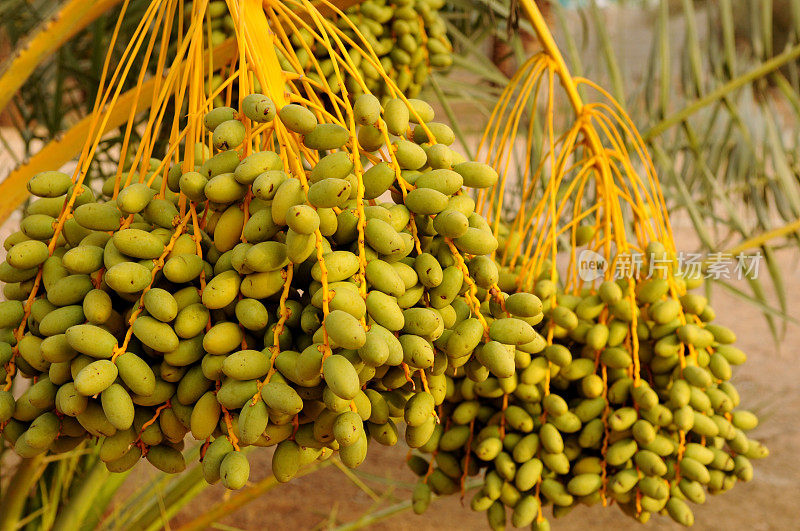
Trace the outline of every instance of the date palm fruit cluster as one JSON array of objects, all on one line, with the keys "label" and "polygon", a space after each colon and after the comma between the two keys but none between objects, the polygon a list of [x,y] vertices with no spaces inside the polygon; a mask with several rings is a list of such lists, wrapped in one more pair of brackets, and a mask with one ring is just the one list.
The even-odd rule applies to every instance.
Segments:
[{"label": "date palm fruit cluster", "polygon": [[[441,422],[433,436],[408,463],[421,478],[413,494],[414,511],[425,511],[433,493],[440,495],[456,493],[465,477],[481,474],[482,484],[470,502],[473,510],[486,511],[490,527],[503,530],[509,520],[514,527],[550,528],[541,511],[549,504],[555,517],[563,515],[579,504],[617,503],[624,513],[644,523],[655,513],[664,513],[685,527],[693,524],[691,505],[705,503],[707,493],[719,494],[754,476],[751,460],[767,456],[767,448],[746,434],[759,423],[754,413],[739,408],[740,397],[730,380],[733,367],[745,362],[745,354],[733,345],[736,336],[730,329],[713,323],[714,313],[704,296],[690,292],[675,298],[666,278],[608,281],[578,294],[565,293],[550,277],[549,269],[534,285],[533,292],[545,303],[535,341],[515,346],[515,372],[501,376],[485,370],[467,370],[448,383],[444,404],[437,409]],[[494,303],[481,305],[490,327],[505,316],[502,306]],[[681,291],[699,287],[703,279],[672,278]],[[647,247],[651,255],[667,256],[659,242]],[[502,278],[513,279],[519,272],[503,268]],[[512,308],[516,293],[506,298],[505,309]],[[634,354],[632,327],[637,330],[638,346]]]},{"label": "date palm fruit cluster", "polygon": [[[350,23],[339,18],[337,25],[349,37],[357,42],[362,42],[352,29],[351,23],[356,26],[363,37],[378,57],[384,70],[402,92],[409,97],[416,97],[425,83],[431,70],[448,68],[452,63],[452,46],[447,36],[446,27],[440,11],[444,5],[444,0],[402,0],[394,3],[383,0],[369,0],[345,10]],[[357,65],[368,89],[385,103],[391,96],[386,90],[386,85],[375,67],[362,58]],[[329,76],[329,86],[337,91],[337,83],[330,79],[333,74],[326,50],[311,50],[320,56],[323,75]],[[349,93],[358,95],[363,91],[350,75],[345,79]],[[295,51],[299,58],[308,53],[297,45]]]},{"label": "date palm fruit cluster", "polygon": [[[445,69],[452,64],[452,46],[448,38],[445,23],[440,13],[444,0],[403,0],[391,3],[384,0],[368,0],[351,7],[344,11],[348,18],[338,18],[336,25],[347,37],[366,49],[366,44],[375,52],[384,71],[407,97],[417,98],[432,69]],[[329,50],[313,38],[308,29],[302,28],[289,36],[300,67],[299,71],[313,81],[320,82],[325,77],[333,95],[340,91]],[[355,76],[344,73],[345,86],[352,97],[364,92],[357,79],[363,79],[369,91],[385,103],[392,97],[378,69],[359,53],[351,53],[350,58],[360,74]],[[210,2],[208,9],[212,31],[211,39],[212,45],[220,43],[236,31],[225,2]],[[292,73],[298,69],[279,52],[282,68]],[[222,84],[222,77],[216,77],[212,82]]]},{"label": "date palm fruit cluster", "polygon": [[[19,231],[6,238],[7,259],[0,266],[5,302],[0,303],[0,359],[6,386],[0,393],[1,432],[21,457],[68,450],[87,438],[100,438],[100,457],[112,472],[128,470],[143,457],[164,472],[180,472],[187,466],[181,452],[186,436],[204,442],[204,478],[237,489],[246,483],[250,469],[241,447],[276,445],[272,470],[279,481],[289,481],[303,463],[328,457],[336,449],[346,466],[357,467],[365,458],[369,439],[388,446],[398,441],[398,424],[405,422],[404,438],[413,448],[426,444],[438,426],[434,410],[445,399],[449,377],[460,365],[477,374],[513,375],[516,344],[533,341],[538,299],[523,296],[517,316],[498,319],[485,329],[474,293],[492,292],[499,299],[497,265],[488,257],[498,244],[466,189],[492,187],[498,174],[487,165],[464,160],[451,150],[453,132],[435,121],[431,107],[420,100],[390,100],[383,110],[375,96],[360,95],[353,109],[363,156],[352,159],[353,139],[343,126],[320,122],[307,108],[291,103],[277,111],[268,97],[256,93],[244,99],[241,111],[225,107],[208,111],[203,121],[215,149],[197,145],[193,167],[179,163],[161,174],[163,163],[154,158],[145,172],[107,181],[98,195],[88,188],[76,191],[70,176],[59,172],[39,173],[27,185],[36,199],[26,208]],[[275,127],[303,145],[289,156],[270,150],[248,151],[246,128]],[[384,163],[373,153],[379,149],[392,159]]]}]

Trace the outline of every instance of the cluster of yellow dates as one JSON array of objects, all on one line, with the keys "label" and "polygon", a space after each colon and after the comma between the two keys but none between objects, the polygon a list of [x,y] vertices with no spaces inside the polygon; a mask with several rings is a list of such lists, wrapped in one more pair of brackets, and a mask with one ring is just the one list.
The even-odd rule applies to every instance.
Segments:
[{"label": "cluster of yellow dates", "polygon": [[[746,361],[731,330],[713,323],[714,313],[703,296],[688,292],[701,282],[673,276],[607,281],[576,293],[565,292],[552,272],[541,274],[528,292],[517,289],[518,271],[498,265],[493,256],[499,244],[486,220],[478,214],[470,190],[492,188],[499,176],[489,165],[466,160],[450,147],[456,136],[425,101],[363,94],[353,98],[354,129],[319,121],[320,114],[294,102],[277,109],[266,95],[250,94],[239,108],[216,107],[203,117],[209,145],[195,144],[193,160],[171,165],[153,158],[148,168],[112,177],[96,193],[61,172],[38,173],[27,185],[36,199],[27,206],[19,230],[6,239],[7,258],[0,266],[5,302],[0,303],[0,374],[8,383],[0,393],[1,433],[22,457],[67,451],[88,438],[99,438],[99,455],[111,471],[127,471],[143,457],[160,470],[180,473],[186,466],[182,450],[187,435],[202,443],[204,477],[234,490],[246,485],[250,470],[242,446],[276,446],[271,467],[278,481],[289,481],[304,464],[338,453],[345,466],[356,467],[365,459],[370,442],[393,446],[402,437],[416,452],[408,464],[422,477],[414,493],[414,510],[424,512],[433,495],[457,493],[470,475],[483,477],[471,508],[486,511],[492,528],[503,529],[509,508],[513,526],[549,527],[541,509],[549,504],[557,517],[576,505],[614,502],[640,522],[661,511],[685,526],[694,523],[690,505],[752,477],[751,460],[767,455],[765,447],[745,434],[758,425],[755,415],[740,408],[730,369]],[[661,244],[650,243],[648,256],[669,257]],[[251,132],[261,135],[254,149]]]},{"label": "cluster of yellow dates", "polygon": [[[36,199],[26,209],[19,231],[6,239],[7,259],[0,267],[6,302],[0,303],[1,355],[7,390],[0,392],[2,434],[22,457],[69,450],[86,438],[100,438],[100,456],[111,471],[124,471],[144,457],[163,472],[180,472],[186,465],[181,451],[187,435],[205,444],[203,466],[206,480],[241,489],[250,475],[242,446],[276,446],[272,471],[280,481],[288,481],[305,462],[328,457],[337,449],[344,464],[355,468],[365,459],[369,439],[391,446],[405,423],[405,440],[415,448],[427,442],[437,425],[434,409],[444,400],[449,379],[462,366],[507,377],[513,370],[513,344],[535,335],[531,323],[540,303],[534,295],[515,295],[517,313],[489,324],[479,318],[477,292],[492,292],[500,300],[497,268],[490,256],[498,244],[485,220],[477,213],[467,189],[492,187],[498,174],[486,164],[466,161],[449,147],[455,136],[424,101],[392,99],[382,107],[374,95],[361,95],[353,103],[357,135],[334,123],[322,123],[305,107],[289,103],[278,110],[266,95],[245,96],[240,110],[220,106],[205,114],[204,123],[213,149],[198,143],[193,164],[166,165],[155,158],[145,170],[107,179],[98,195],[87,187],[75,193],[71,177],[58,171],[38,174],[27,185]],[[251,149],[247,129],[279,126],[282,134],[295,138],[299,151]],[[447,353],[433,346],[449,331],[455,331]],[[356,160],[351,153],[355,143],[363,152]],[[9,391],[15,378],[21,393]]]},{"label": "cluster of yellow dates", "polygon": [[[375,53],[383,73],[393,80],[394,87],[410,98],[417,97],[432,71],[445,69],[451,66],[453,61],[452,45],[447,35],[446,24],[440,12],[444,5],[444,0],[402,0],[390,3],[383,0],[367,0],[344,10],[345,17],[337,17],[336,25],[344,37]],[[340,93],[340,84],[334,71],[334,60],[329,49],[304,27],[289,35],[293,57],[291,61],[277,48],[278,56],[283,70],[304,75],[314,83],[326,82],[331,95]],[[340,72],[349,96],[358,95],[364,92],[358,80],[363,80],[368,90],[385,103],[393,96],[377,67],[359,52],[349,54],[358,75],[344,71]],[[208,8],[211,30],[211,45],[218,45],[235,33],[235,26],[224,1],[210,2]],[[220,75],[211,80],[211,88],[215,89],[224,81]],[[187,18],[191,14],[190,3],[186,7]]]},{"label": "cluster of yellow dates", "polygon": [[[700,287],[702,279],[675,277],[609,280],[576,294],[566,293],[552,280],[549,265],[533,286],[533,291],[544,303],[534,342],[515,345],[515,372],[501,379],[485,370],[467,371],[448,383],[448,395],[438,412],[441,422],[431,438],[408,463],[421,478],[414,493],[414,510],[424,512],[433,494],[453,494],[468,476],[482,474],[482,486],[471,500],[473,510],[486,511],[490,527],[503,530],[510,514],[512,526],[550,529],[542,510],[550,505],[556,519],[576,506],[615,502],[624,513],[644,523],[655,513],[667,514],[675,521],[688,527],[695,521],[690,504],[704,504],[707,493],[717,494],[753,477],[751,460],[766,457],[768,449],[746,434],[759,424],[755,414],[739,408],[740,396],[731,382],[732,367],[744,363],[747,356],[733,344],[737,338],[732,330],[712,322],[715,316],[705,297],[690,291],[679,297],[676,293]],[[518,272],[502,267],[499,286],[511,293]],[[645,254],[664,264],[669,256],[660,243],[652,241]],[[504,316],[502,306],[490,301],[482,306],[487,321]]]}]

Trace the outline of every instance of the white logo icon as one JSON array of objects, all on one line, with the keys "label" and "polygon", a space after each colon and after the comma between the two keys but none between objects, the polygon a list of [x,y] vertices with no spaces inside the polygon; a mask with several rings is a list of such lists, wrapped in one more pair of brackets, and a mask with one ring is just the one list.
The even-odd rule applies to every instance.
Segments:
[{"label": "white logo icon", "polygon": [[594,251],[586,249],[581,251],[578,258],[578,274],[581,279],[588,282],[602,278],[605,272],[608,268],[608,262],[604,256]]}]

